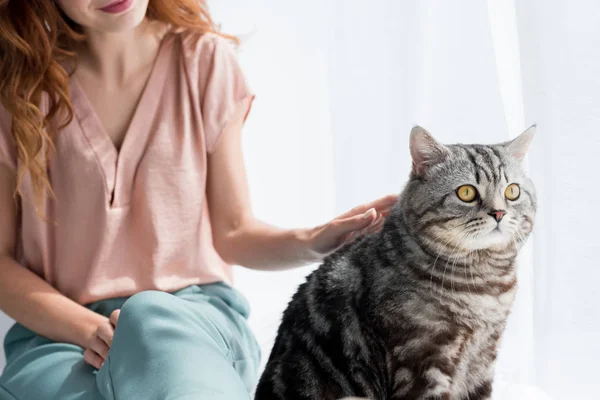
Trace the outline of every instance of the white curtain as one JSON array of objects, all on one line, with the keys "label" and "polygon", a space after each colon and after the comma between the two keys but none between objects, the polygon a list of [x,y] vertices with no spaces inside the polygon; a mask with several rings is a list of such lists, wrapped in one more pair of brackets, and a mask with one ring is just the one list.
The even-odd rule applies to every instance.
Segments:
[{"label": "white curtain", "polygon": [[595,284],[600,278],[599,260],[600,238],[595,212],[600,194],[598,171],[600,112],[600,4],[594,0],[565,1],[531,1],[517,3],[517,18],[520,36],[524,107],[526,118],[539,121],[540,133],[536,150],[531,157],[532,173],[538,186],[542,201],[534,249],[534,297],[535,357],[536,377],[540,385],[560,399],[598,399],[596,367],[600,354],[600,322],[598,290]]},{"label": "white curtain", "polygon": [[[310,0],[300,1],[254,0],[210,0],[209,5],[225,31],[243,36],[240,59],[258,96],[245,130],[244,145],[254,208],[258,217],[284,227],[317,225],[355,205],[401,189],[409,173],[408,133],[413,123],[423,125],[443,142],[492,143],[510,139],[535,122],[539,129],[528,160],[528,167],[538,189],[540,202],[535,233],[520,258],[520,290],[500,351],[495,400],[583,400],[599,398],[595,386],[596,360],[600,358],[600,321],[597,283],[600,279],[597,210],[600,193],[596,162],[600,143],[600,26],[600,3],[594,0],[417,0]],[[253,308],[250,323],[262,345],[264,364],[272,345],[281,314],[293,292],[312,268],[279,273],[260,273],[237,268],[236,285],[248,296]]]}]

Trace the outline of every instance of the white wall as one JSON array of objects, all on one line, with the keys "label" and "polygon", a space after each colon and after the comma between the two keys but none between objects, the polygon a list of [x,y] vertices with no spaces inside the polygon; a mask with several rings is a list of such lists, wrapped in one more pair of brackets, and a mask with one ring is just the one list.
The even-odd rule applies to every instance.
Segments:
[{"label": "white wall", "polygon": [[331,107],[335,142],[336,192],[338,211],[387,193],[399,192],[407,179],[410,168],[408,135],[413,124],[421,124],[440,140],[447,143],[484,141],[489,142],[507,140],[508,135],[495,67],[494,53],[489,30],[486,3],[481,1],[465,1],[463,7],[456,7],[455,3],[431,0],[415,2],[373,1],[368,4],[358,1],[341,2],[330,0],[332,5],[333,44],[331,48]]},{"label": "white wall", "polygon": [[[326,4],[319,0],[296,2],[283,2],[276,0],[249,2],[238,0],[209,1],[216,20],[223,21],[222,30],[241,35],[254,32],[242,45],[240,59],[250,82],[257,94],[253,109],[244,131],[244,149],[253,206],[256,215],[264,221],[283,227],[308,227],[323,223],[334,216],[333,146],[330,127],[327,56],[328,43],[323,36],[326,19]],[[237,267],[235,273],[236,285],[248,298],[252,307],[250,324],[261,345],[264,365],[270,352],[281,315],[290,297],[312,268],[305,268],[284,272],[257,272]]]}]

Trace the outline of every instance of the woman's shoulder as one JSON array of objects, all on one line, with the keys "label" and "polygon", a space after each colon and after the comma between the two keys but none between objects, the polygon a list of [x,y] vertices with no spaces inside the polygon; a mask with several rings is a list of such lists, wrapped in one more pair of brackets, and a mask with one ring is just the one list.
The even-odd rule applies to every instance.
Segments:
[{"label": "woman's shoulder", "polygon": [[216,33],[210,32],[200,32],[187,29],[189,30],[182,30],[175,33],[180,41],[181,43],[184,57],[189,57],[195,59],[199,57],[204,58],[212,58],[216,52],[229,52],[234,50],[234,45],[232,41]]},{"label": "woman's shoulder", "polygon": [[181,47],[180,57],[187,74],[193,85],[199,84],[202,85],[211,82],[215,84],[218,82],[232,84],[244,80],[242,71],[238,63],[237,54],[237,50],[232,41],[215,33],[205,33],[190,31],[181,31],[176,33],[177,39],[181,41],[180,49]]}]

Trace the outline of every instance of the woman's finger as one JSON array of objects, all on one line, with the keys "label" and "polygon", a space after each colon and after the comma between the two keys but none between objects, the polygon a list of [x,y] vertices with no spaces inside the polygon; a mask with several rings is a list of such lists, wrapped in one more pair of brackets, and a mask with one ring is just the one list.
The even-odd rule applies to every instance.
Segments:
[{"label": "woman's finger", "polygon": [[375,226],[384,219],[384,214],[379,212],[374,208],[370,208],[363,213],[344,218],[338,218],[324,225],[318,227],[314,229],[312,239],[312,250],[315,254],[324,255],[330,254],[363,234],[370,228]]},{"label": "woman's finger", "polygon": [[375,220],[373,221],[372,226],[377,224],[381,222],[382,220],[383,222],[384,217],[383,213],[379,213]]},{"label": "woman's finger", "polygon": [[380,230],[384,224],[385,220],[383,216],[379,215],[373,222],[369,227],[359,231],[355,231],[351,236],[348,241],[350,243],[355,241],[361,237],[368,234],[374,233]]},{"label": "woman's finger", "polygon": [[120,309],[116,309],[111,313],[109,318],[111,323],[114,327],[116,327],[120,313]]},{"label": "woman's finger", "polygon": [[345,235],[340,245],[333,250],[334,251],[346,245],[354,242],[363,236],[367,234],[376,232],[380,230],[385,220],[383,216],[379,215],[379,216],[375,218],[371,224],[367,227],[363,229],[353,231]]},{"label": "woman's finger", "polygon": [[383,216],[381,214],[377,214],[372,220],[370,224],[362,229],[361,232],[365,232],[369,230],[374,226],[378,224],[383,220]]},{"label": "woman's finger", "polygon": [[353,232],[362,230],[370,226],[377,216],[377,212],[373,209],[368,209],[365,213],[361,214],[348,218],[342,219],[338,219],[332,222],[330,227],[331,233],[337,237],[341,237],[349,234]]},{"label": "woman's finger", "polygon": [[368,228],[366,233],[368,234],[373,233],[380,231],[383,226],[384,222],[385,222],[384,219],[381,219],[378,223],[374,224],[369,228]]},{"label": "woman's finger", "polygon": [[397,195],[389,195],[371,202],[364,204],[354,208],[342,216],[350,216],[362,213],[369,209],[373,208],[378,211],[388,210],[396,203],[397,199]]},{"label": "woman's finger", "polygon": [[92,341],[90,348],[92,350],[104,359],[108,356],[108,353],[110,348],[108,344],[102,339],[98,336],[96,336]]},{"label": "woman's finger", "polygon": [[353,242],[356,237],[358,234],[358,232],[354,231],[356,232],[351,232],[351,233],[347,235],[343,243],[343,245]]},{"label": "woman's finger", "polygon": [[372,208],[380,212],[390,209],[397,201],[398,195],[393,194],[381,198],[369,203],[364,204],[356,207],[340,216],[341,219],[351,217],[363,213]]},{"label": "woman's finger", "polygon": [[100,369],[104,361],[105,360],[96,353],[90,349],[86,349],[84,352],[84,361],[88,364],[92,366],[97,369]]},{"label": "woman's finger", "polygon": [[358,240],[366,234],[368,233],[368,230],[366,229],[358,232],[354,235],[350,242],[352,243]]},{"label": "woman's finger", "polygon": [[114,327],[109,322],[98,327],[97,334],[97,335],[109,348],[112,344],[112,342],[114,334]]}]

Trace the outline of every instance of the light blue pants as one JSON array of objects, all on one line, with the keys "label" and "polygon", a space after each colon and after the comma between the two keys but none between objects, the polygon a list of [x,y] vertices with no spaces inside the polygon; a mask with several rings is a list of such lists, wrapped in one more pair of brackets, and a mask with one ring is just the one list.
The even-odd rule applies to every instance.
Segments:
[{"label": "light blue pants", "polygon": [[121,309],[112,345],[104,365],[97,371],[83,361],[83,349],[75,345],[54,342],[16,324],[9,331],[4,342],[7,364],[0,380],[0,400],[227,400],[250,399],[256,383],[259,364],[259,348],[246,323],[249,307],[244,297],[228,285],[219,283],[201,286],[191,286],[171,294],[157,291],[141,292],[129,298],[118,298],[99,301],[87,307],[107,317],[115,309]]}]

